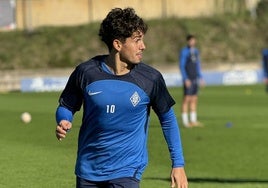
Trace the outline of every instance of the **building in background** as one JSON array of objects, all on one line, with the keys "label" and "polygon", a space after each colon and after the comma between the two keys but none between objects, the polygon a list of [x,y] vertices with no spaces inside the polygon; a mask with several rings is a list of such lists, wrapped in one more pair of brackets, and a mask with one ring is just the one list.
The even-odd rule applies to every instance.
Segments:
[{"label": "building in background", "polygon": [[16,25],[15,12],[15,0],[1,0],[0,3],[0,30],[8,30],[15,29]]},{"label": "building in background", "polygon": [[9,27],[14,28],[15,26],[19,29],[33,30],[35,28],[46,26],[66,26],[79,25],[99,21],[114,7],[133,7],[139,15],[146,19],[152,19],[172,17],[188,17],[211,16],[217,14],[228,13],[230,12],[235,13],[241,11],[250,10],[251,12],[260,0],[201,0],[153,0],[155,1],[147,0],[0,0],[0,26],[5,25],[4,27]]}]

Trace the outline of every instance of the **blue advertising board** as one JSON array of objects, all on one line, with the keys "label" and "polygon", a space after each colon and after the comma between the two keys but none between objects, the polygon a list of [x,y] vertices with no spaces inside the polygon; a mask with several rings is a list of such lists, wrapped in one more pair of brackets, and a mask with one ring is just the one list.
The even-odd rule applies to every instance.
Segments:
[{"label": "blue advertising board", "polygon": [[24,92],[37,92],[54,91],[62,91],[67,83],[68,77],[47,77],[41,78],[43,77],[39,77],[37,78],[25,78],[21,80],[21,91]]},{"label": "blue advertising board", "polygon": [[[208,71],[203,72],[203,76],[206,83],[206,85],[239,85],[254,84],[262,82],[263,76],[261,70],[233,70],[231,71],[222,72],[220,71]],[[39,77],[35,78],[25,78],[21,80],[21,92],[35,92],[56,91],[62,91],[64,88],[68,80],[68,77]],[[180,74],[176,72],[172,73],[163,73],[163,76],[168,87],[178,87],[182,86],[182,78]]]},{"label": "blue advertising board", "polygon": [[[239,85],[254,84],[258,83],[262,81],[262,74],[261,70],[234,70],[230,71],[223,72],[219,71],[209,71],[203,72],[203,77],[206,83],[206,85]],[[173,87],[182,86],[182,78],[180,74],[176,73],[164,73],[163,76],[168,87]]]}]

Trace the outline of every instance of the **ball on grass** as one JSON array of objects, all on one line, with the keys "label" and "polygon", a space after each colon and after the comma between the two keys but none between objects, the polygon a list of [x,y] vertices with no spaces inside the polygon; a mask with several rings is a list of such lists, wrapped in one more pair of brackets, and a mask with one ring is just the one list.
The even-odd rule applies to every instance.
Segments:
[{"label": "ball on grass", "polygon": [[30,123],[32,118],[31,119],[31,114],[29,112],[25,112],[21,114],[21,120],[22,122],[28,124],[26,123]]}]

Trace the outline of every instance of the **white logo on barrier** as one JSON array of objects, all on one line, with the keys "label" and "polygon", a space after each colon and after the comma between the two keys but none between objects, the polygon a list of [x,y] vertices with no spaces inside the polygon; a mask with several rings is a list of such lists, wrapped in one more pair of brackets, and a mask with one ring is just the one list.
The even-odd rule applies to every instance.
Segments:
[{"label": "white logo on barrier", "polygon": [[223,84],[226,85],[233,85],[248,84],[252,84],[257,83],[258,79],[257,72],[252,70],[246,70],[244,71],[232,71],[224,73],[223,78]]},{"label": "white logo on barrier", "polygon": [[33,79],[30,85],[30,89],[35,90],[42,90],[44,87],[44,80],[41,78],[36,78],[34,79]]},{"label": "white logo on barrier", "polygon": [[163,77],[167,86],[169,87],[174,86],[172,87],[177,86],[181,85],[182,81],[182,78],[180,74],[178,73],[165,73],[167,74],[163,74]]},{"label": "white logo on barrier", "polygon": [[24,92],[36,92],[53,91],[59,91],[63,90],[67,82],[68,78],[64,77],[59,78],[53,77],[44,78],[38,77],[40,78],[28,78],[22,79],[21,84],[21,90]]}]

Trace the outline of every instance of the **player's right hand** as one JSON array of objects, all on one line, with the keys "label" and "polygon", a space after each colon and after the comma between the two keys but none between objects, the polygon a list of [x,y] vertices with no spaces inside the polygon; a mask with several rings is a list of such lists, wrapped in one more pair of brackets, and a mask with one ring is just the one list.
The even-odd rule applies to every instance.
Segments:
[{"label": "player's right hand", "polygon": [[71,129],[72,125],[72,123],[66,120],[63,120],[57,125],[56,130],[56,135],[57,139],[61,141],[62,139],[66,137],[67,132]]},{"label": "player's right hand", "polygon": [[267,84],[268,84],[268,78],[264,78],[264,83]]},{"label": "player's right hand", "polygon": [[203,89],[205,87],[206,83],[204,79],[200,79],[199,82],[200,85]]},{"label": "player's right hand", "polygon": [[188,78],[186,81],[185,79],[185,84],[186,88],[190,88],[192,83],[191,82]]}]

